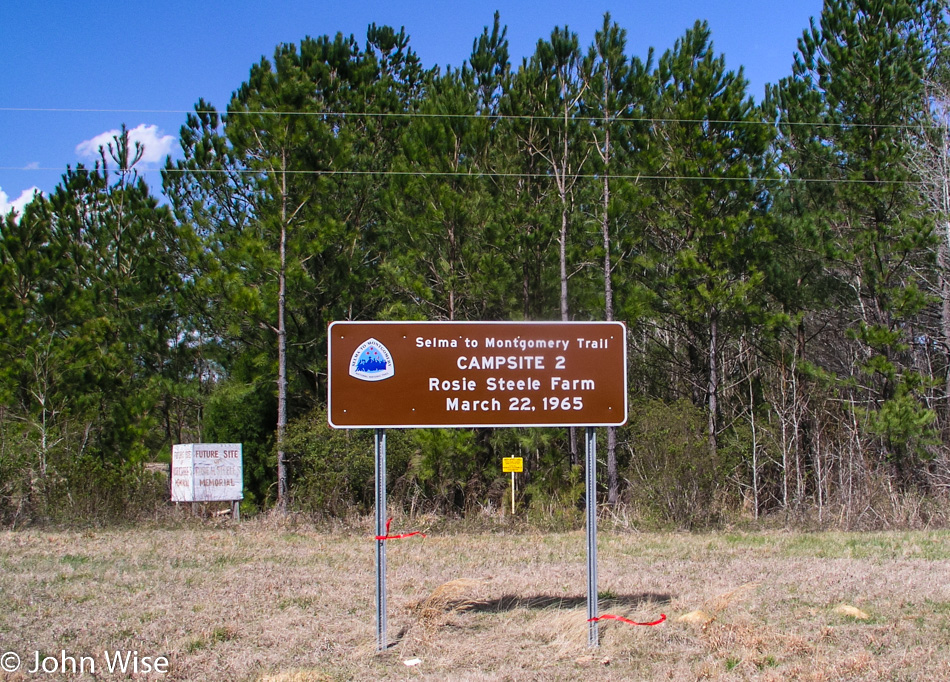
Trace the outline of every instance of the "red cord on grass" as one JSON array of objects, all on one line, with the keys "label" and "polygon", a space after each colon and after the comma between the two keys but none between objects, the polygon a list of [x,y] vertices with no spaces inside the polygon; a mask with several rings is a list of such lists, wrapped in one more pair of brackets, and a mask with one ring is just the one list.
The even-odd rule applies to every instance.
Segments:
[{"label": "red cord on grass", "polygon": [[605,615],[589,619],[588,622],[596,622],[602,620],[607,620],[607,619],[620,621],[630,625],[641,626],[655,626],[665,621],[667,617],[665,614],[661,614],[659,619],[655,621],[642,623],[643,622],[636,622],[620,616],[612,615]]},{"label": "red cord on grass", "polygon": [[382,536],[375,536],[374,539],[378,541],[401,539],[411,537],[416,535],[420,535],[426,538],[425,534],[420,531],[413,532],[396,535],[390,535],[389,533],[390,525],[393,519],[389,518],[386,523],[386,535]]}]

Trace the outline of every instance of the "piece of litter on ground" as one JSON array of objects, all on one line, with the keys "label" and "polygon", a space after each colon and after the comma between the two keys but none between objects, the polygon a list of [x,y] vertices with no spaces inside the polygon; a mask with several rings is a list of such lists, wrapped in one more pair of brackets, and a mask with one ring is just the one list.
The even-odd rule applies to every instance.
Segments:
[{"label": "piece of litter on ground", "polygon": [[867,613],[851,605],[843,603],[834,609],[835,613],[853,618],[859,620],[867,620],[871,617]]},{"label": "piece of litter on ground", "polygon": [[414,659],[405,660],[404,665],[411,667],[420,665],[422,661],[418,658],[414,658]]}]

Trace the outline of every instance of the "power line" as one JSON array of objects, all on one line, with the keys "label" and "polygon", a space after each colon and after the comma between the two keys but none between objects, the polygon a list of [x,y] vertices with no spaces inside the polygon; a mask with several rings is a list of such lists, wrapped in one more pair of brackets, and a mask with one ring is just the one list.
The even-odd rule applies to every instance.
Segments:
[{"label": "power line", "polygon": [[[127,172],[142,175],[166,172],[171,174],[252,175],[286,174],[297,176],[374,176],[459,178],[482,179],[554,179],[553,175],[544,173],[496,172],[486,171],[474,173],[443,171],[354,170],[350,169],[327,170],[208,169],[163,168],[134,168]],[[604,180],[661,181],[706,181],[747,183],[751,182],[780,184],[787,183],[819,183],[886,186],[924,186],[931,184],[921,180],[878,180],[835,178],[798,178],[786,176],[768,177],[748,177],[626,174],[605,174],[585,173],[570,176],[579,180]],[[0,171],[61,171],[61,168],[45,167],[24,168],[18,167],[0,167]],[[102,172],[101,168],[69,168],[72,173],[83,173]],[[121,172],[110,168],[109,173],[115,174]]]},{"label": "power line", "polygon": [[[168,109],[127,109],[79,108],[0,107],[0,112],[11,113],[88,113],[158,115],[216,114],[223,117],[234,116],[281,116],[358,118],[363,117],[400,118],[525,120],[563,120],[563,115],[512,114],[465,114],[410,112],[387,112],[293,111],[279,110],[247,111],[233,110],[222,112],[212,109],[190,109],[186,110]],[[889,128],[909,130],[922,130],[927,127],[923,124],[895,123],[891,124],[830,122],[824,121],[788,121],[672,118],[657,117],[615,116],[609,119],[613,122],[646,123],[658,123],[734,125],[805,126],[844,128]],[[594,116],[571,116],[571,122],[602,122],[604,117]]]}]

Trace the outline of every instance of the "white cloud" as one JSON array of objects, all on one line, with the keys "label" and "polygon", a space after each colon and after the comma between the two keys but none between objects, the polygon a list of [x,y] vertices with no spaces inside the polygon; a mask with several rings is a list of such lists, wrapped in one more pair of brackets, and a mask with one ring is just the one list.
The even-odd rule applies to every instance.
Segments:
[{"label": "white cloud", "polygon": [[[146,166],[163,162],[166,156],[170,154],[176,142],[176,138],[171,135],[162,135],[157,125],[140,124],[139,126],[128,131],[131,144],[134,150],[134,142],[138,142],[145,148],[141,162]],[[93,161],[98,160],[100,147],[105,148],[108,158],[108,145],[114,142],[113,138],[120,135],[120,130],[114,129],[100,134],[88,140],[82,142],[74,149],[78,157]]]},{"label": "white cloud", "polygon": [[6,216],[12,209],[17,212],[18,217],[22,217],[24,207],[33,200],[35,193],[41,193],[38,187],[34,186],[23,191],[18,198],[10,201],[8,196],[0,187],[0,216]]}]

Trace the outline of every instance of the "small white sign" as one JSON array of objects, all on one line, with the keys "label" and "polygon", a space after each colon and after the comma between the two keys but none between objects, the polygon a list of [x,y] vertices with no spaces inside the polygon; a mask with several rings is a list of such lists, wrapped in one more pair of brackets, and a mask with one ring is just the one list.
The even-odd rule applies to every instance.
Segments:
[{"label": "small white sign", "polygon": [[193,444],[175,444],[172,453],[171,497],[172,501],[180,502],[185,501],[189,502],[194,501],[193,490]]},{"label": "small white sign", "polygon": [[243,452],[241,443],[224,443],[202,444],[178,444],[173,447],[172,458],[172,501],[181,502],[212,501],[234,501],[243,499]]}]

